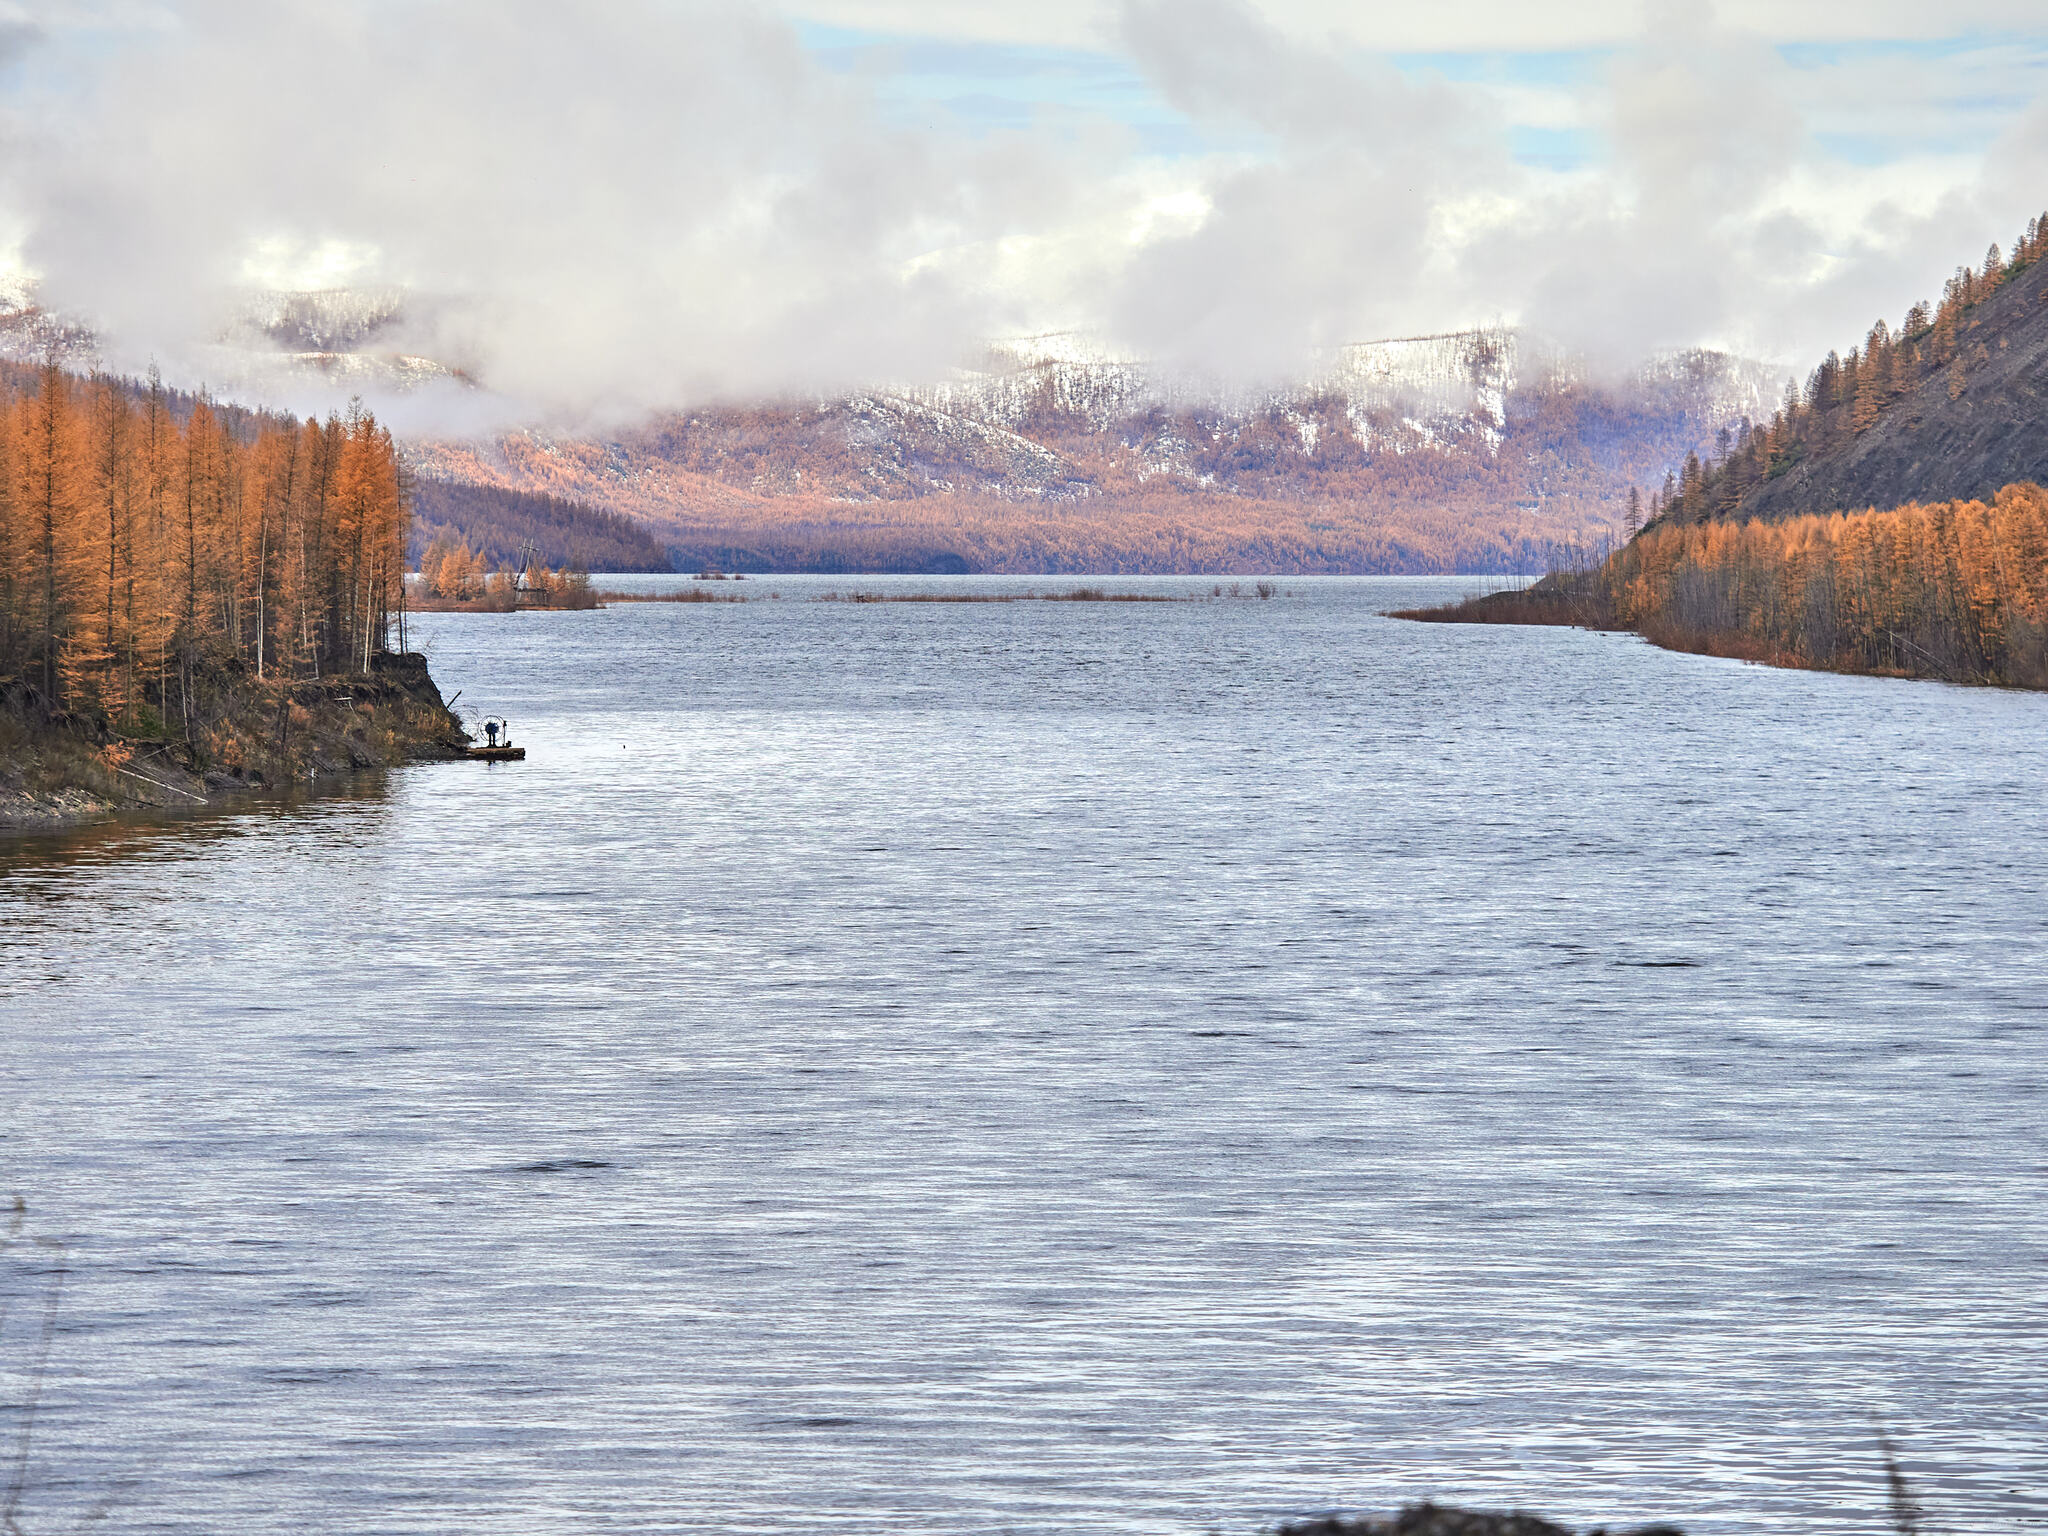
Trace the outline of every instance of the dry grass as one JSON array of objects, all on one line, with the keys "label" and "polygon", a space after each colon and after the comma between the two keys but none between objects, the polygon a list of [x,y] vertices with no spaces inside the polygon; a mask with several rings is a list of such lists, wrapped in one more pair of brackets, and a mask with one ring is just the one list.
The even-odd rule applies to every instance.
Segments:
[{"label": "dry grass", "polygon": [[481,596],[473,598],[455,598],[409,591],[406,606],[409,613],[479,612],[506,613],[514,611],[514,603],[495,596]]},{"label": "dry grass", "polygon": [[1385,616],[1418,622],[1578,627],[1603,630],[1621,628],[1604,586],[1575,573],[1554,573],[1533,587],[1493,592],[1437,607],[1392,611]]},{"label": "dry grass", "polygon": [[747,594],[716,591],[693,587],[676,591],[649,593],[628,592],[611,589],[598,590],[593,594],[601,606],[629,603],[740,603],[748,600]]},{"label": "dry grass", "polygon": [[576,600],[545,603],[517,603],[495,596],[484,596],[470,599],[433,596],[408,596],[407,609],[409,613],[506,613],[536,611],[585,611],[603,607],[608,602],[642,600],[623,593],[589,592]]},{"label": "dry grass", "polygon": [[[863,591],[819,593],[808,599],[815,602],[861,604],[1004,604],[1028,602],[1183,603],[1205,600],[1203,595],[1119,592],[1096,586],[1084,586],[1062,591],[1007,593],[969,592],[918,592],[898,593]],[[780,592],[742,593],[692,587],[667,592],[634,592],[603,588],[592,593],[602,605],[641,603],[736,603],[780,599]],[[1248,598],[1266,600],[1285,595],[1277,583],[1262,580],[1251,583],[1216,584],[1207,599]],[[438,611],[479,611],[477,604],[443,604]]]},{"label": "dry grass", "polygon": [[1168,594],[1113,593],[1100,588],[1078,588],[1066,592],[1044,593],[908,593],[901,594],[864,592],[820,594],[812,600],[821,602],[874,603],[1006,603],[1029,602],[1101,602],[1156,603],[1187,602],[1196,599]]}]

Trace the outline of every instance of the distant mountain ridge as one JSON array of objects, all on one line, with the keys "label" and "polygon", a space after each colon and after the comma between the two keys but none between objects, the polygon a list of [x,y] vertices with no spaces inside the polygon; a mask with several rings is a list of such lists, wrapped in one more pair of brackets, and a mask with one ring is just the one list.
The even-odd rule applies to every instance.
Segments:
[{"label": "distant mountain ridge", "polygon": [[516,568],[529,548],[548,567],[623,573],[671,571],[668,550],[638,521],[557,497],[414,477],[410,487],[414,515],[407,556],[416,569],[423,552],[437,540],[467,545],[488,569]]},{"label": "distant mountain ridge", "polygon": [[[1779,370],[1704,350],[1658,358],[1620,381],[1596,381],[1567,353],[1510,327],[1493,326],[1342,347],[1290,385],[1183,379],[1073,332],[997,341],[975,365],[925,387],[669,413],[630,430],[595,435],[522,429],[474,439],[415,439],[404,444],[408,467],[423,479],[506,495],[550,497],[641,520],[678,562],[839,569],[1432,571],[1538,569],[1559,545],[1594,543],[1619,528],[1630,487],[1649,488],[1718,432],[1768,412],[1785,377]],[[348,389],[396,390],[467,377],[402,349],[410,330],[403,291],[250,294],[221,336],[219,378],[261,382],[315,371]],[[28,306],[0,318],[0,345],[32,346],[58,323]],[[495,541],[476,501],[464,529]]]},{"label": "distant mountain ridge", "polygon": [[1629,487],[1650,485],[1718,430],[1769,410],[1784,373],[1707,351],[1665,357],[1615,386],[1592,382],[1560,355],[1498,328],[1359,345],[1296,387],[1231,390],[1180,383],[1064,336],[997,345],[982,366],[925,389],[675,413],[603,439],[526,430],[478,440],[410,443],[416,468],[440,479],[564,495],[645,519],[683,561],[830,569],[1180,570],[1226,568],[1339,571],[1539,569],[1556,544],[1595,541],[1619,525]]}]

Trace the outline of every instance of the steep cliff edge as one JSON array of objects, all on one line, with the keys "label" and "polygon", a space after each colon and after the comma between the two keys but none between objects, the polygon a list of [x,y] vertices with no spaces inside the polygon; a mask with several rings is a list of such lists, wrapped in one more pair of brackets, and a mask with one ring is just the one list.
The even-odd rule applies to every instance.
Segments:
[{"label": "steep cliff edge", "polygon": [[298,680],[258,679],[236,661],[193,669],[190,679],[174,687],[162,715],[146,710],[131,714],[118,731],[102,718],[49,709],[34,688],[23,682],[0,683],[0,833],[49,830],[125,811],[191,809],[255,791],[302,787],[408,761],[457,758],[470,740],[429,674],[423,655],[376,654],[370,673]]}]

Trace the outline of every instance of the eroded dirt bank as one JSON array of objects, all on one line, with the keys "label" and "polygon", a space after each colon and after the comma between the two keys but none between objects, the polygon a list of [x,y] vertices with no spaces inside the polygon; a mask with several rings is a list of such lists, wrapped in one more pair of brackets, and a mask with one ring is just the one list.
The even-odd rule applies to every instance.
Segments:
[{"label": "eroded dirt bank", "polygon": [[169,687],[166,711],[136,710],[119,723],[51,709],[30,685],[0,682],[0,833],[51,830],[132,810],[190,808],[254,790],[306,786],[408,761],[455,758],[470,741],[429,673],[424,655],[376,655],[369,673],[306,680],[258,679],[237,663],[198,669]]}]

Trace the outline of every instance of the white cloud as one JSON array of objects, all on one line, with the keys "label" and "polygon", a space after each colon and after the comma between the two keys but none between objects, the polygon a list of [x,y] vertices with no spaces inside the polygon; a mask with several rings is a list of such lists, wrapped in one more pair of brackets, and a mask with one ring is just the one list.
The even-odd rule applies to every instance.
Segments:
[{"label": "white cloud", "polygon": [[1202,125],[1247,125],[1270,138],[1270,154],[1211,172],[1211,214],[1199,227],[1142,248],[1115,289],[1110,321],[1125,342],[1208,371],[1276,373],[1341,342],[1507,316],[1621,368],[1648,351],[1709,342],[1795,362],[1851,340],[1880,313],[1896,317],[1912,299],[1932,294],[1955,262],[1978,260],[1990,237],[2009,238],[2032,210],[2023,167],[2048,162],[2048,118],[1985,159],[1921,156],[1880,169],[1842,164],[1818,143],[1806,76],[1758,34],[1716,24],[1689,5],[1666,4],[1555,121],[1590,130],[1608,156],[1562,174],[1511,163],[1503,121],[1517,103],[1492,86],[1457,87],[1399,74],[1369,55],[1347,55],[1292,37],[1232,0],[1129,0],[1124,44],[1168,99]]},{"label": "white cloud", "polygon": [[[1410,0],[1260,0],[1256,11],[1274,29],[1299,38],[1342,40],[1356,47],[1397,51],[1504,51],[1596,48],[1626,44],[1642,27],[1641,0],[1469,0],[1453,5],[1419,5]],[[1957,0],[1939,7],[1912,0],[1724,0],[1719,12],[1726,24],[1775,42],[1942,38],[1981,33],[2038,33],[2043,21],[2038,0]],[[878,32],[1082,48],[1102,47],[1116,32],[1115,7],[1095,0],[1041,0],[1026,6],[1011,0],[794,0],[793,12],[820,22]]]},{"label": "white cloud", "polygon": [[[32,63],[0,129],[0,232],[44,278],[46,298],[105,325],[115,361],[205,368],[236,288],[403,287],[414,295],[407,322],[379,342],[463,365],[511,398],[575,414],[931,376],[993,334],[1088,324],[1122,347],[1238,378],[1294,370],[1320,349],[1375,336],[1517,317],[1621,364],[1651,347],[1720,341],[1791,361],[1848,341],[2022,223],[2048,181],[2048,117],[2027,117],[1989,154],[1919,152],[1881,168],[1844,163],[1816,135],[1939,116],[1939,92],[1891,58],[1794,68],[1771,41],[1827,19],[1844,35],[1884,12],[1774,8],[1768,32],[1716,24],[1684,6],[1517,7],[1519,32],[1494,35],[1491,0],[1455,13],[1471,38],[1618,39],[1610,62],[1561,84],[1447,81],[1329,41],[1330,30],[1441,26],[1418,8],[1134,0],[1114,12],[1049,0],[1032,24],[1121,54],[1161,103],[1226,152],[1147,157],[1128,127],[1104,120],[1009,136],[895,125],[870,97],[871,79],[828,72],[778,13],[734,0],[616,0],[580,7],[523,0],[189,0],[173,6],[72,5],[0,14]],[[1598,153],[1564,173],[1515,163],[1515,125],[1580,132]],[[1988,47],[1956,56],[1974,78],[2024,92],[2030,50]],[[912,1],[805,0],[845,21],[942,24]],[[943,30],[971,33],[1025,7],[947,6]],[[1948,19],[1990,23],[1999,6],[1962,0]]]},{"label": "white cloud", "polygon": [[882,125],[859,86],[824,73],[776,19],[740,6],[631,0],[578,9],[535,0],[440,0],[417,6],[278,0],[193,0],[168,34],[63,60],[84,85],[28,97],[8,127],[4,198],[25,220],[24,254],[53,304],[92,317],[127,354],[209,339],[233,287],[255,278],[297,287],[341,280],[405,286],[422,297],[406,345],[476,369],[509,394],[603,408],[722,392],[745,393],[928,371],[952,359],[962,335],[993,323],[981,296],[912,269],[924,251],[1039,225],[1068,198],[1059,163],[1027,144],[947,141]]}]

